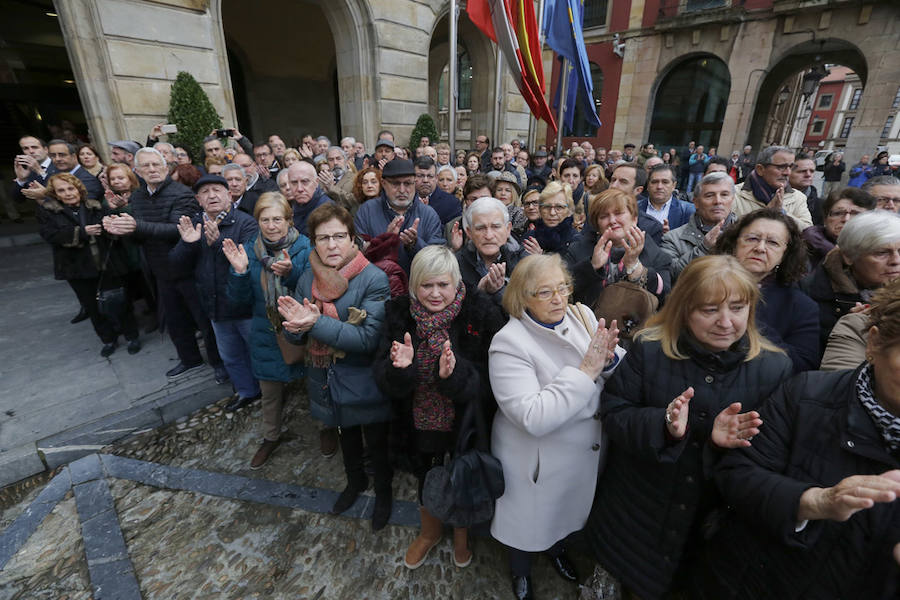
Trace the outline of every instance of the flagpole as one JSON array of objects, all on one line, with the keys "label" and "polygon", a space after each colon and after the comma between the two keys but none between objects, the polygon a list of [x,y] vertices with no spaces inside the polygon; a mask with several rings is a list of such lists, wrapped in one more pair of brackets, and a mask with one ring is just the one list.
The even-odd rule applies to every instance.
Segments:
[{"label": "flagpole", "polygon": [[[540,68],[543,69],[543,55],[544,33],[543,29],[544,15],[544,6],[545,0],[539,0],[538,9],[538,28],[539,54],[541,62]],[[538,118],[532,114],[529,123],[529,130],[527,143],[529,154],[533,155],[536,149],[536,140],[538,124]],[[541,90],[543,95],[544,90]]]},{"label": "flagpole", "polygon": [[501,124],[500,114],[503,100],[502,95],[502,80],[504,72],[504,65],[502,53],[499,44],[497,43],[495,55],[496,70],[495,85],[495,104],[493,114],[493,123],[492,132],[494,140],[493,147],[500,146]]},{"label": "flagpole", "polygon": [[558,128],[556,140],[556,157],[559,158],[562,150],[562,142],[564,123],[563,125],[566,106],[566,101],[568,93],[567,91],[569,76],[569,59],[563,59],[560,74],[560,93],[559,108],[557,124]]},{"label": "flagpole", "polygon": [[458,0],[450,0],[449,22],[449,40],[450,44],[449,57],[449,91],[448,95],[449,107],[448,113],[449,123],[449,127],[448,142],[450,147],[452,164],[455,164],[456,124],[456,119],[458,104],[457,44],[458,28]]}]

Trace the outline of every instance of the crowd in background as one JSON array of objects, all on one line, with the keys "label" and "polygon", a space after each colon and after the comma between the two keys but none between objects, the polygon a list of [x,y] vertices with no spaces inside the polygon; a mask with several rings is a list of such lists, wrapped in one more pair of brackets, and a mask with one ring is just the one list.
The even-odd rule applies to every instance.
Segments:
[{"label": "crowd in background", "polygon": [[[360,140],[304,136],[289,148],[278,134],[254,143],[235,128],[210,131],[201,158],[165,141],[159,124],[143,144],[128,140],[110,142],[107,163],[95,146],[24,136],[15,163],[13,202],[35,202],[41,235],[52,247],[55,277],[69,283],[81,307],[76,321],[89,318],[108,358],[123,338],[131,355],[141,350],[139,321],[168,333],[180,362],[165,375],[173,379],[210,364],[219,383],[233,385],[230,412],[261,400],[261,440],[248,467],[262,469],[282,441],[286,385],[305,378],[311,418],[319,424],[322,456],[342,455],[347,481],[331,512],[345,513],[374,480],[372,527],[377,532],[391,520],[393,470],[408,470],[417,478],[421,525],[403,560],[410,570],[422,565],[451,525],[454,564],[461,569],[473,560],[468,527],[489,520],[492,537],[508,548],[513,597],[533,598],[532,564],[541,552],[570,584],[582,581],[566,551],[572,535],[583,535],[599,564],[630,598],[897,597],[900,540],[900,184],[883,151],[848,168],[838,151],[824,160],[822,193],[813,183],[818,166],[810,153],[778,146],[725,153],[693,143],[661,151],[651,143],[608,150],[575,143],[556,159],[545,145],[531,151],[516,140],[495,146],[482,134],[469,152],[424,137],[416,148],[401,148],[390,131],[381,131],[370,153]],[[436,491],[436,475],[475,447],[490,453],[502,467],[502,486],[475,516]],[[486,493],[476,482],[453,497]]]}]

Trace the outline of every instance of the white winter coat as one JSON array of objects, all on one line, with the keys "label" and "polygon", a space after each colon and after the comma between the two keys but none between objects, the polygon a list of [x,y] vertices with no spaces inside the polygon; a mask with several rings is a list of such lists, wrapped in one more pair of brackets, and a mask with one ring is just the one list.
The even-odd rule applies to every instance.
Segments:
[{"label": "white winter coat", "polygon": [[502,462],[506,492],[497,501],[491,532],[498,541],[522,551],[543,551],[569,534],[582,528],[590,512],[599,468],[605,456],[605,442],[602,438],[599,414],[600,395],[604,382],[625,352],[617,347],[617,359],[596,382],[578,368],[587,349],[597,322],[589,310],[584,311],[591,325],[590,334],[573,314],[570,306],[562,323],[552,329],[544,327],[525,314],[521,319],[513,318],[494,336],[489,353],[489,373],[493,392],[499,408],[493,423],[491,452]]}]

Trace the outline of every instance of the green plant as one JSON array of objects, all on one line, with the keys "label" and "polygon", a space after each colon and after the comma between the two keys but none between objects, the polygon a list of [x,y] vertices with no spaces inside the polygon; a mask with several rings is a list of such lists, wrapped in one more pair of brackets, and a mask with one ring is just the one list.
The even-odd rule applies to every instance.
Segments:
[{"label": "green plant", "polygon": [[418,118],[410,137],[409,148],[414,151],[419,146],[421,138],[427,137],[432,145],[438,142],[439,138],[439,133],[432,117],[428,113],[423,113]]},{"label": "green plant", "polygon": [[205,92],[192,75],[184,71],[180,71],[171,87],[170,105],[168,115],[168,122],[177,125],[178,132],[170,135],[168,139],[173,145],[185,147],[195,160],[202,160],[203,154],[203,138],[209,135],[212,130],[222,128],[222,123],[220,117]]}]

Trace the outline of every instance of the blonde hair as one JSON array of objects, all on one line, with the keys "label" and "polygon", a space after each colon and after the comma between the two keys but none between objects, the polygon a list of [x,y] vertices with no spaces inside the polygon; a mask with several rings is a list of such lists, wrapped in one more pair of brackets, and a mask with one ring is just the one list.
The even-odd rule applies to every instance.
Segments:
[{"label": "blonde hair", "polygon": [[637,333],[636,338],[660,342],[663,353],[672,360],[683,360],[688,358],[678,347],[679,338],[686,331],[689,317],[696,310],[705,304],[725,302],[732,293],[748,304],[749,311],[746,329],[749,346],[745,362],[756,358],[762,350],[784,352],[765,338],[758,330],[755,324],[756,305],[760,295],[757,282],[735,257],[728,255],[713,255],[698,258],[690,262],[678,278],[662,309],[648,320],[644,329]]},{"label": "blonde hair", "polygon": [[254,207],[254,219],[258,221],[262,212],[267,209],[272,208],[279,208],[283,211],[283,215],[287,220],[292,220],[293,214],[292,208],[284,196],[279,192],[267,192],[260,195]]},{"label": "blonde hair", "polygon": [[416,290],[422,282],[431,278],[449,274],[454,286],[458,286],[461,279],[461,274],[458,261],[453,253],[444,245],[429,245],[417,252],[411,263],[409,281],[409,293],[411,298],[417,299]]},{"label": "blonde hair", "polygon": [[535,290],[535,283],[541,275],[551,272],[555,268],[561,272],[566,283],[571,284],[572,279],[560,255],[556,253],[550,254],[530,255],[521,260],[515,267],[504,292],[502,306],[511,317],[521,318],[525,312],[528,302]]},{"label": "blonde hair", "polygon": [[634,195],[615,188],[610,188],[600,193],[592,198],[588,210],[588,219],[592,227],[597,231],[602,233],[597,224],[599,217],[609,211],[617,209],[627,209],[636,224],[638,215],[637,204]]},{"label": "blonde hair", "polygon": [[572,188],[568,184],[557,181],[552,181],[547,184],[541,192],[539,198],[540,204],[543,204],[555,196],[561,193],[563,194],[569,211],[569,215],[573,214],[574,210],[574,203],[572,193]]}]

